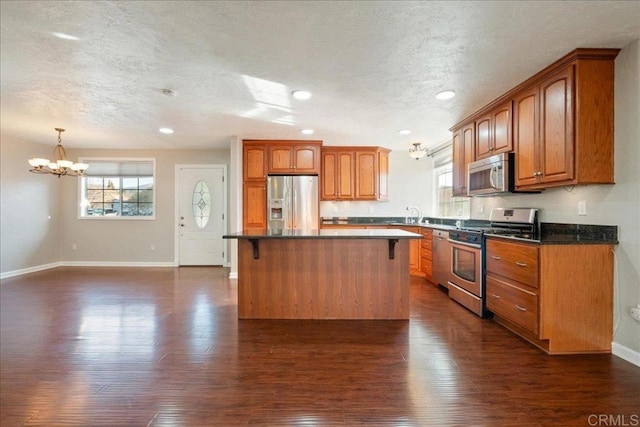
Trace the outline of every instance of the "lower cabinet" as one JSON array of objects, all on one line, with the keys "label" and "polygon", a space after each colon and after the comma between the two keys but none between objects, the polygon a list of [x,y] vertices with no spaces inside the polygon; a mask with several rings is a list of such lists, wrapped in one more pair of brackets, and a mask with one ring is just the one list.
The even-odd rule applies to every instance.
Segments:
[{"label": "lower cabinet", "polygon": [[486,249],[486,306],[494,315],[495,320],[544,350],[551,354],[588,353],[610,352],[613,326],[613,244],[530,244],[495,238],[488,238]]},{"label": "lower cabinet", "polygon": [[244,183],[243,188],[243,229],[263,229],[267,228],[267,194],[266,181],[258,182],[253,182],[249,181]]},{"label": "lower cabinet", "polygon": [[[410,240],[410,275],[415,276],[424,277],[425,275],[421,269],[421,240],[415,239]],[[417,226],[401,226],[400,228],[409,232],[420,234],[421,232],[421,227]]]},{"label": "lower cabinet", "polygon": [[422,228],[420,232],[424,238],[420,242],[421,245],[420,250],[420,268],[422,272],[427,280],[433,283],[433,253],[432,248],[433,230],[429,228]]}]

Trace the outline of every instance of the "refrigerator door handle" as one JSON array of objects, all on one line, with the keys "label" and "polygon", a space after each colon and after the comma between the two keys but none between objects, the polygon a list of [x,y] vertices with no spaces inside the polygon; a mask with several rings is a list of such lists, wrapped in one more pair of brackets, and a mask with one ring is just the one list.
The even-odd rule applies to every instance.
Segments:
[{"label": "refrigerator door handle", "polygon": [[293,190],[293,205],[292,203],[293,209],[293,213],[292,217],[293,227],[295,229],[297,229],[299,225],[297,221],[297,214],[296,210],[298,206],[298,197],[297,190],[295,187]]}]

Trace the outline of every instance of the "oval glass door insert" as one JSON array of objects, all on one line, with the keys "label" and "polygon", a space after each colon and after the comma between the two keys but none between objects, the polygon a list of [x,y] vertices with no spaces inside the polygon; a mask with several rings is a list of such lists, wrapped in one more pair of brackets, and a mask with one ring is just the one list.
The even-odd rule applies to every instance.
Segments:
[{"label": "oval glass door insert", "polygon": [[207,183],[201,180],[196,183],[194,190],[192,201],[193,216],[197,227],[201,229],[205,228],[209,220],[211,209],[211,195]]}]

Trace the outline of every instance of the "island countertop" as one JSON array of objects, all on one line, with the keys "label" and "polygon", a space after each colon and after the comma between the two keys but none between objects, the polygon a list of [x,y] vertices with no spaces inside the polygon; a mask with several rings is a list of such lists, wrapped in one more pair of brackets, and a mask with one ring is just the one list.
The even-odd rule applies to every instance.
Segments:
[{"label": "island countertop", "polygon": [[423,235],[399,229],[336,229],[292,230],[244,230],[240,232],[232,233],[223,236],[224,239],[421,239]]}]

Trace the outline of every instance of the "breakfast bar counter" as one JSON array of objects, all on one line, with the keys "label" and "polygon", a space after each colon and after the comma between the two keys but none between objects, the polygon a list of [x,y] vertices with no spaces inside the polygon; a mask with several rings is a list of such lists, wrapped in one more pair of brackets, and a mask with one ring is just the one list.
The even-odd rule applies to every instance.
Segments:
[{"label": "breakfast bar counter", "polygon": [[422,235],[396,229],[325,229],[318,230],[248,230],[223,236],[227,239],[238,239],[238,317],[242,319],[409,319],[409,239],[421,239]]}]

